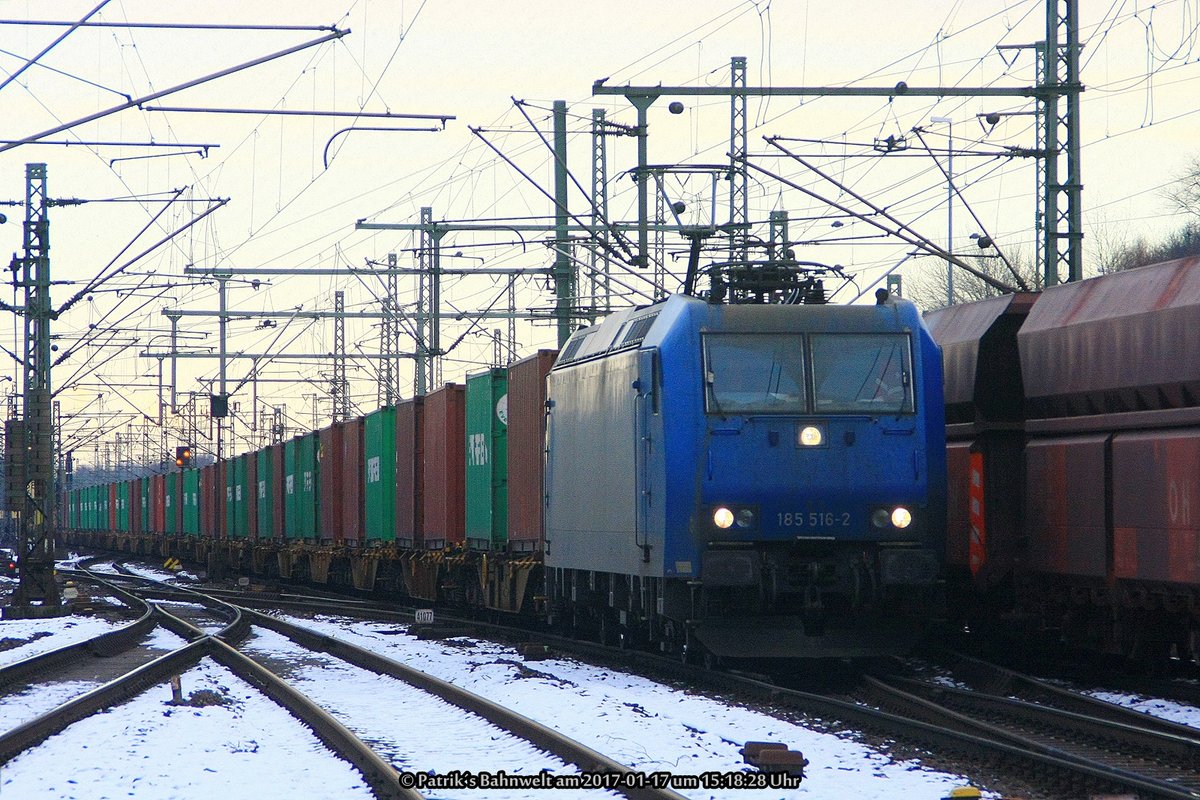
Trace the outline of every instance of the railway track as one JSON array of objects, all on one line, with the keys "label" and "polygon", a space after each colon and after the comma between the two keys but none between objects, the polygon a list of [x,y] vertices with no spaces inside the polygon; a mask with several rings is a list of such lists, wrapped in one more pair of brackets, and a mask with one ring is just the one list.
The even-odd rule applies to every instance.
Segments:
[{"label": "railway track", "polygon": [[[1192,729],[1089,697],[1015,672],[961,656],[952,660],[955,676],[976,687],[973,692],[904,678],[863,676],[857,690],[843,697],[801,690],[761,676],[707,670],[653,655],[469,620],[440,617],[458,628],[511,640],[537,640],[560,651],[625,669],[630,668],[700,687],[750,698],[824,720],[837,720],[849,727],[967,763],[988,763],[992,776],[1019,776],[1019,784],[1041,786],[1048,796],[1054,794],[1133,793],[1140,798],[1200,799],[1200,736]],[[270,607],[313,613],[331,613],[390,621],[412,621],[411,613],[367,601],[293,595],[265,596],[233,591],[212,591],[232,605]],[[341,657],[347,643],[290,626],[286,622],[247,611],[256,624],[299,637],[298,643]],[[161,599],[180,600],[189,594],[181,588],[158,586]],[[350,659],[382,658],[373,654],[354,654]]]},{"label": "railway track", "polygon": [[[278,634],[307,653],[302,660],[310,666],[318,658],[387,678],[388,701],[372,695],[372,702],[402,703],[402,693],[427,697],[418,735],[426,738],[444,716],[461,729],[465,723],[476,727],[467,740],[495,742],[502,737],[519,740],[530,765],[526,778],[507,777],[509,781],[533,779],[546,769],[567,788],[594,789],[597,796],[624,796],[636,800],[681,800],[681,796],[663,786],[647,785],[644,776],[532,720],[405,665],[353,645],[229,603],[221,599],[128,574],[120,575],[121,588],[110,574],[102,578],[85,573],[77,576],[104,583],[134,606],[148,609],[139,618],[140,626],[160,624],[188,641],[183,646],[130,670],[0,735],[0,762],[6,762],[76,722],[126,700],[196,665],[201,659],[211,658],[280,704],[312,730],[321,741],[360,772],[377,798],[421,798],[415,787],[426,781],[428,753],[408,752],[400,772],[376,750],[385,749],[392,757],[404,746],[388,741],[387,731],[354,730],[355,720],[343,720],[305,695],[281,675],[290,672],[295,660],[277,655],[278,647],[262,640]],[[72,655],[60,652],[56,657],[65,663]],[[49,668],[54,658],[42,660],[40,667]],[[478,775],[459,780],[484,780]],[[515,761],[518,773],[524,765]]]}]

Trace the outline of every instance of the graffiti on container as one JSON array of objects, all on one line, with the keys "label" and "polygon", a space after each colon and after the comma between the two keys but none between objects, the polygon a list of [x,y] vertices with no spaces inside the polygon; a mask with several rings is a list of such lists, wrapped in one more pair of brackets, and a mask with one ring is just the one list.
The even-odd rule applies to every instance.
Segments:
[{"label": "graffiti on container", "polygon": [[266,481],[261,479],[258,483],[258,497],[263,500],[266,496]]},{"label": "graffiti on container", "polygon": [[303,474],[303,491],[307,493],[314,491],[314,480],[312,471],[305,471]]},{"label": "graffiti on container", "polygon": [[366,476],[368,484],[378,483],[381,479],[381,462],[380,457],[376,456],[368,459],[366,466]]},{"label": "graffiti on container", "polygon": [[294,495],[294,475],[286,475],[286,491],[287,495]]},{"label": "graffiti on container", "polygon": [[476,433],[469,436],[468,451],[471,466],[482,466],[488,464],[489,460],[489,452],[486,434],[480,433]]}]

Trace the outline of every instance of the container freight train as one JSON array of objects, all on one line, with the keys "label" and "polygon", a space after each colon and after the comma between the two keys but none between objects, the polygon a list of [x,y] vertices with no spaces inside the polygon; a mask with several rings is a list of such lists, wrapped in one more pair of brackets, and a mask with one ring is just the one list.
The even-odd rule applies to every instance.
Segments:
[{"label": "container freight train", "polygon": [[929,315],[927,321],[945,356],[949,483],[947,566],[961,599],[951,607],[972,610],[964,621],[977,629],[1004,620],[1054,641],[1143,660],[1200,657],[1200,262],[1194,257],[1050,288],[1039,295],[1017,294],[950,308]]},{"label": "container freight train", "polygon": [[946,484],[941,355],[911,302],[883,298],[874,306],[712,304],[681,295],[651,306],[618,313],[573,335],[558,356],[545,350],[504,370],[489,370],[415,400],[205,468],[70,492],[65,513],[71,542],[117,550],[184,558],[265,576],[329,583],[512,614],[537,614],[554,627],[615,642],[703,658],[854,656],[893,651],[907,645],[915,626],[902,613],[927,611],[941,565]]}]

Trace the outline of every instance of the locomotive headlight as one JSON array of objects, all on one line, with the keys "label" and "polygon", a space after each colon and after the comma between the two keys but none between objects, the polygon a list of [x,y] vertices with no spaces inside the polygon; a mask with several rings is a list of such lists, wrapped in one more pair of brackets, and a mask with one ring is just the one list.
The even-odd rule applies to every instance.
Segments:
[{"label": "locomotive headlight", "polygon": [[903,507],[896,507],[891,514],[891,522],[896,528],[903,529],[908,527],[912,521],[912,515],[910,511]]},{"label": "locomotive headlight", "polygon": [[802,428],[799,433],[798,440],[801,445],[807,447],[820,447],[824,442],[824,433],[821,427],[810,425]]},{"label": "locomotive headlight", "polygon": [[740,509],[736,514],[735,520],[738,527],[744,529],[748,529],[753,527],[755,522],[755,513],[750,509]]},{"label": "locomotive headlight", "polygon": [[876,528],[882,529],[888,526],[891,519],[891,515],[887,509],[879,508],[874,511],[871,516],[872,525]]},{"label": "locomotive headlight", "polygon": [[735,523],[735,515],[728,507],[717,507],[713,514],[713,522],[716,527],[720,529],[728,529]]}]

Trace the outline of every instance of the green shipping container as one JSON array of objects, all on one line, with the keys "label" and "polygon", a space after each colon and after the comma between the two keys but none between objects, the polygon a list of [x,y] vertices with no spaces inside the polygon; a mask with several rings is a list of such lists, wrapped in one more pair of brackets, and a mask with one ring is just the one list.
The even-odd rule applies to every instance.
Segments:
[{"label": "green shipping container", "polygon": [[198,536],[200,532],[199,493],[199,469],[187,469],[182,472],[183,486],[183,526],[185,535]]},{"label": "green shipping container", "polygon": [[230,538],[246,538],[249,534],[248,512],[249,508],[247,465],[247,456],[243,454],[232,459],[228,464],[226,472],[226,529]]},{"label": "green shipping container", "polygon": [[148,476],[141,480],[138,484],[140,488],[140,531],[145,533],[150,531],[150,508],[151,478]]},{"label": "green shipping container", "polygon": [[294,438],[284,443],[284,468],[285,526],[286,538],[295,538],[297,529],[298,491],[297,464],[299,440]]},{"label": "green shipping container", "polygon": [[171,472],[166,475],[164,503],[164,528],[166,533],[171,535],[178,534],[176,522],[176,506],[180,475],[179,473]]},{"label": "green shipping container", "polygon": [[131,481],[121,481],[117,487],[117,516],[118,530],[128,532],[131,530],[131,519],[130,515],[131,495]]},{"label": "green shipping container", "polygon": [[288,506],[286,520],[286,534],[289,539],[316,539],[319,519],[318,507],[317,436],[315,432],[290,440],[285,446],[285,462],[288,473],[285,477],[285,491],[288,497]]},{"label": "green shipping container", "polygon": [[273,538],[277,529],[274,519],[274,494],[271,490],[273,483],[273,465],[272,453],[270,449],[260,450],[256,462],[257,524],[258,539],[269,539]]},{"label": "green shipping container", "polygon": [[507,494],[507,372],[501,368],[468,377],[466,383],[465,415],[466,449],[466,538],[468,546],[479,549],[503,550],[507,542],[508,501]]},{"label": "green shipping container", "polygon": [[395,484],[396,450],[395,441],[396,413],[394,408],[385,407],[364,417],[363,465],[364,475],[364,538],[369,541],[395,541]]}]

